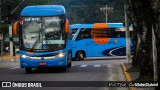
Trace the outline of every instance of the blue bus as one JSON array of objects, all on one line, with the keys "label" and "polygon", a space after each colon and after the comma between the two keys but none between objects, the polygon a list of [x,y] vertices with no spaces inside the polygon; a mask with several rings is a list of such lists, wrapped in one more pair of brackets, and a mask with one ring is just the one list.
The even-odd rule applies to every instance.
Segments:
[{"label": "blue bus", "polygon": [[[126,57],[126,41],[125,32],[125,28],[123,25],[123,23],[96,23],[94,24],[76,24],[70,25],[70,30],[72,33],[72,45],[73,43],[72,52],[72,59],[75,60],[82,60],[85,58],[92,58],[94,57],[99,58],[113,56],[119,56]],[[133,48],[132,40],[130,40],[131,48],[131,52],[132,56],[134,52],[134,46]],[[130,30],[132,30],[132,28],[130,25]]]},{"label": "blue bus", "polygon": [[26,73],[32,72],[32,68],[47,67],[62,67],[66,72],[67,68],[67,67],[71,67],[72,53],[70,44],[72,39],[68,39],[69,31],[69,22],[66,18],[65,9],[63,6],[59,5],[37,5],[33,6],[28,6],[23,9],[20,15],[20,20],[13,24],[13,34],[17,34],[17,29],[19,30],[20,46],[20,64],[21,68],[25,68]]}]

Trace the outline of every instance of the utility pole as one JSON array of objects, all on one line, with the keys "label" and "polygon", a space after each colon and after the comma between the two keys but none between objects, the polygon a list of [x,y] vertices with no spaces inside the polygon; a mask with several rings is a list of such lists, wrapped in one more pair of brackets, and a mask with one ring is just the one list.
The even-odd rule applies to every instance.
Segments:
[{"label": "utility pole", "polygon": [[[11,9],[10,6],[11,5],[10,0],[9,0],[8,5],[9,11],[8,9],[8,15],[9,13],[8,18],[9,30],[10,44],[10,51],[11,61],[14,61],[13,56],[13,40],[12,29],[12,25],[11,18],[12,20],[12,15],[24,1],[24,0],[21,1],[18,6],[14,8],[12,12],[10,10]],[[14,53],[15,53],[15,52],[14,51]]]},{"label": "utility pole", "polygon": [[125,19],[125,23],[126,37],[126,54],[127,58],[126,59],[126,63],[132,63],[131,58],[131,53],[130,42],[130,38],[129,25],[129,20],[127,14],[127,0],[124,1],[124,5]]},{"label": "utility pole", "polygon": [[13,56],[13,42],[12,29],[12,25],[10,21],[9,26],[9,33],[10,45],[10,51],[11,61],[14,61]]},{"label": "utility pole", "polygon": [[106,23],[108,23],[108,16],[111,11],[113,11],[113,7],[109,7],[106,5],[105,7],[101,7],[100,10],[104,12],[106,19]]},{"label": "utility pole", "polygon": [[12,29],[11,18],[12,20],[11,15],[11,4],[10,0],[8,0],[7,5],[8,9],[7,12],[8,10],[8,15],[7,20],[9,28],[9,38],[10,50],[10,54],[11,60],[9,61],[14,61],[13,58],[13,42]]},{"label": "utility pole", "polygon": [[153,61],[153,65],[154,77],[154,81],[157,81],[158,80],[157,67],[157,54],[156,43],[154,29],[152,25],[152,49]]}]

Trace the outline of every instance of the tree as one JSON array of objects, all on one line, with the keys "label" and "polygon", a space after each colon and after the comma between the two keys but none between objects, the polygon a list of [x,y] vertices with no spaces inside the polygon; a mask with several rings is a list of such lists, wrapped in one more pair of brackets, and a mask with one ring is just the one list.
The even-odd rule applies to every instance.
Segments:
[{"label": "tree", "polygon": [[[152,30],[154,30],[156,39],[156,45],[157,51],[155,51],[157,54],[157,66],[156,66],[160,71],[160,62],[158,61],[160,58],[160,51],[159,53],[160,47],[160,13],[159,7],[160,9],[160,1],[158,0],[131,0],[127,1],[125,0],[125,1],[128,5],[128,15],[131,19],[132,23],[133,23],[135,32],[134,35],[135,49],[136,50],[135,53],[133,63],[134,66],[137,65],[141,66],[140,77],[143,77],[151,75],[153,76],[153,69],[152,46]],[[159,71],[158,72],[158,80],[159,78]]]}]

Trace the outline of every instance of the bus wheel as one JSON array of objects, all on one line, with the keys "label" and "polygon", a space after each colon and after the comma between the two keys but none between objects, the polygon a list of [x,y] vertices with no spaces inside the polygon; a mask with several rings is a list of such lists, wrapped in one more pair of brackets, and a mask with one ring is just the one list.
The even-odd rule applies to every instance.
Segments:
[{"label": "bus wheel", "polygon": [[72,58],[72,61],[76,61],[76,58]]},{"label": "bus wheel", "polygon": [[66,67],[62,67],[62,71],[66,72],[67,71],[67,67],[65,66]]},{"label": "bus wheel", "polygon": [[72,66],[71,61],[67,66],[67,67],[71,67]]},{"label": "bus wheel", "polygon": [[77,54],[77,57],[78,61],[84,60],[84,53],[81,51],[80,50]]},{"label": "bus wheel", "polygon": [[25,68],[26,73],[31,73],[32,69],[33,68]]}]

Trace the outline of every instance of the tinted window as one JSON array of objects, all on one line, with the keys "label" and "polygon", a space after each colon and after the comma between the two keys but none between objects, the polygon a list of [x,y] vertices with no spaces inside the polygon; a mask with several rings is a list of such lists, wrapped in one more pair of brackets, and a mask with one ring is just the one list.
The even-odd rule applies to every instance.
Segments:
[{"label": "tinted window", "polygon": [[117,31],[116,28],[105,28],[103,29],[92,29],[91,34],[93,38],[120,38],[125,37],[125,31]]},{"label": "tinted window", "polygon": [[117,31],[117,29],[115,28],[111,28],[97,29],[86,28],[82,28],[77,38],[77,40],[85,39],[90,38],[124,38],[125,36],[125,31]]},{"label": "tinted window", "polygon": [[91,38],[91,29],[89,28],[82,28],[80,31],[79,36],[78,34],[77,40],[85,39],[90,38]]},{"label": "tinted window", "polygon": [[73,38],[78,29],[79,28],[76,28],[71,30],[72,34],[72,38]]}]

